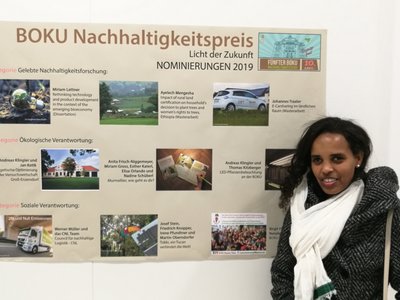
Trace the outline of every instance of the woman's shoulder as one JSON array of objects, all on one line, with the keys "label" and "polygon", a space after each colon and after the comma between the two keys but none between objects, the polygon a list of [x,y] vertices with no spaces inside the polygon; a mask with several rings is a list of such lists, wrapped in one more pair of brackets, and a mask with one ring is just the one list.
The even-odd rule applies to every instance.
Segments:
[{"label": "woman's shoulder", "polygon": [[366,188],[370,188],[382,190],[387,190],[395,193],[399,190],[398,182],[398,178],[395,172],[392,168],[385,166],[373,168],[367,172],[364,182],[365,181]]},{"label": "woman's shoulder", "polygon": [[391,168],[387,166],[380,166],[382,167],[378,167],[370,169],[367,173],[367,180],[378,180],[390,182],[394,184],[398,185],[398,178],[394,170]]}]

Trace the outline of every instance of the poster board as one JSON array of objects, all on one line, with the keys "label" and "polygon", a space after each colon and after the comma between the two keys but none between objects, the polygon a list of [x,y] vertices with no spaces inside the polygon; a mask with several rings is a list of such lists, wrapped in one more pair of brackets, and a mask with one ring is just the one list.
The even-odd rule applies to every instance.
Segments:
[{"label": "poster board", "polygon": [[139,261],[221,259],[272,257],[275,251],[282,215],[277,206],[280,177],[290,158],[291,152],[305,122],[323,115],[325,110],[326,31],[318,30],[130,25],[23,23],[0,23],[5,46],[0,50],[4,63],[0,67],[1,84],[0,113],[0,184],[5,187],[0,205],[1,259],[38,261]]}]

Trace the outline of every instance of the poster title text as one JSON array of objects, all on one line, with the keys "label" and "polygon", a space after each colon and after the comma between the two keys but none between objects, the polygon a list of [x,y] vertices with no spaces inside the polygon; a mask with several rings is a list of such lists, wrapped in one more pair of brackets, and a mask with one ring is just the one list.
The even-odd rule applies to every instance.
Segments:
[{"label": "poster title text", "polygon": [[156,30],[148,31],[143,29],[136,33],[127,32],[122,29],[114,30],[110,29],[100,32],[92,32],[85,29],[37,28],[28,28],[20,27],[16,29],[16,37],[17,43],[29,43],[62,44],[70,42],[76,44],[94,44],[148,46],[156,46],[164,50],[173,47],[205,47],[215,49],[222,47],[243,47],[248,48],[253,46],[254,42],[252,36],[248,36],[244,33],[233,35],[211,35],[193,31],[189,34],[180,34],[173,30],[166,33],[161,33]]}]

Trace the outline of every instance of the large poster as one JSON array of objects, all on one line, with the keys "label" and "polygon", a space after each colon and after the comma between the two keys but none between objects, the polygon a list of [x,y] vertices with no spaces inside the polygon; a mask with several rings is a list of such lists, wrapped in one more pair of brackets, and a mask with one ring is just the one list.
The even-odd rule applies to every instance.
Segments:
[{"label": "large poster", "polygon": [[0,260],[32,261],[145,261],[256,258],[274,256],[283,214],[278,207],[279,189],[292,155],[295,144],[307,121],[320,117],[325,111],[326,37],[325,30],[128,25],[25,23],[0,23],[2,42],[0,50]]}]

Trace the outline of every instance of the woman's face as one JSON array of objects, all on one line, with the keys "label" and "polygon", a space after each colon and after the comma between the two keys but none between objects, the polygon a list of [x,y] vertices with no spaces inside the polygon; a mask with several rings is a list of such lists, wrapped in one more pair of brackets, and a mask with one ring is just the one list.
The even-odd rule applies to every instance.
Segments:
[{"label": "woman's face", "polygon": [[334,133],[323,133],[314,140],[311,150],[311,169],[322,190],[329,195],[334,195],[340,193],[348,187],[352,181],[354,176],[355,170],[362,161],[362,154],[353,154],[347,141],[343,135]]}]

